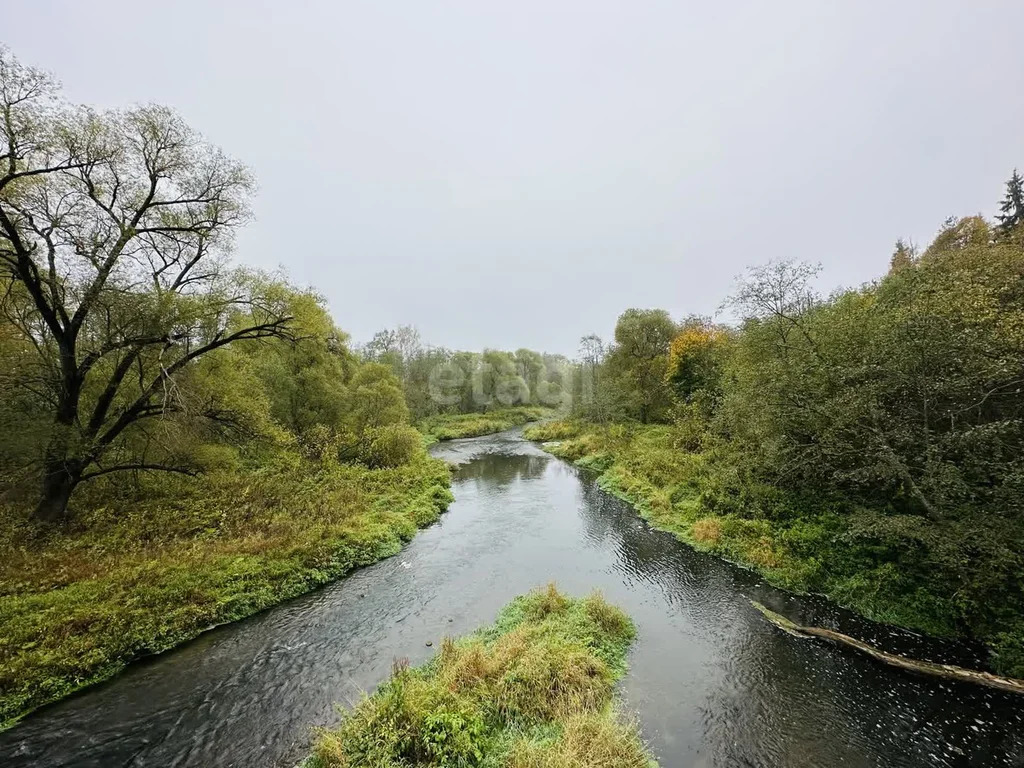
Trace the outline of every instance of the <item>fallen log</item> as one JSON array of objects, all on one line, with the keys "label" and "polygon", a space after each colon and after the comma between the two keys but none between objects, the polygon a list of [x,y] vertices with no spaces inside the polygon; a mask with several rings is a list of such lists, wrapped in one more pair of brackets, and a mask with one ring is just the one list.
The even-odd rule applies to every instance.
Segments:
[{"label": "fallen log", "polygon": [[941,678],[983,685],[1024,695],[1024,680],[1001,677],[990,673],[972,670],[952,665],[916,660],[882,651],[868,644],[838,632],[820,627],[798,625],[756,601],[750,600],[751,604],[758,610],[774,625],[793,636],[806,639],[816,637],[853,648],[891,666]]}]

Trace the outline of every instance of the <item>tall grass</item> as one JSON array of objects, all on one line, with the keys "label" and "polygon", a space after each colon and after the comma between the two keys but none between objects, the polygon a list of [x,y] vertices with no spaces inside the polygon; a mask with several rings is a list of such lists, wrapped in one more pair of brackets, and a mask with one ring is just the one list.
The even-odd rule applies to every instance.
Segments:
[{"label": "tall grass", "polygon": [[547,408],[522,406],[491,411],[484,413],[440,414],[424,419],[418,426],[428,443],[446,440],[479,436],[504,431],[548,416],[554,412]]},{"label": "tall grass", "polygon": [[286,454],[258,470],[210,474],[197,479],[164,476],[144,478],[139,487],[99,482],[75,498],[75,523],[71,528],[42,536],[20,509],[0,508],[0,545],[7,554],[0,563],[0,723],[6,726],[28,711],[116,673],[137,656],[168,649],[215,625],[240,619],[397,552],[418,528],[435,520],[451,500],[448,471],[443,463],[423,456],[405,466],[389,469],[314,464]]},{"label": "tall grass", "polygon": [[565,597],[552,586],[516,599],[502,611],[494,625],[456,642],[446,638],[434,659],[418,670],[398,664],[390,680],[344,716],[340,727],[322,732],[306,768],[368,768],[380,766],[474,766],[520,768],[645,768],[653,764],[636,727],[618,714],[612,703],[614,682],[624,673],[626,653],[635,633],[630,618],[596,594],[578,600]]}]

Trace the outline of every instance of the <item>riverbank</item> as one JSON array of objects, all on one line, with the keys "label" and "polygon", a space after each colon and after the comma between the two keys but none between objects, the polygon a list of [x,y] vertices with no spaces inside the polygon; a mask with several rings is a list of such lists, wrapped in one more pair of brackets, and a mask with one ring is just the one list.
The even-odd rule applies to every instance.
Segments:
[{"label": "riverbank", "polygon": [[451,500],[448,467],[422,454],[406,465],[390,469],[311,462],[287,452],[260,462],[260,466],[190,478],[177,476],[140,477],[138,485],[98,481],[76,495],[73,525],[44,535],[21,510],[0,506],[0,546],[6,554],[0,565],[0,728],[8,727],[27,712],[118,673],[134,658],[166,650],[194,637],[212,626],[239,620],[393,554],[423,526],[435,521]]},{"label": "riverbank", "polygon": [[636,768],[655,766],[636,728],[621,717],[612,704],[614,683],[625,673],[626,654],[636,633],[631,619],[596,593],[581,599],[569,599],[550,586],[514,600],[500,613],[495,624],[459,641],[444,639],[438,654],[420,669],[397,663],[391,678],[347,714],[339,727],[322,732],[305,768],[338,768],[406,764],[422,766],[506,766],[510,768]]},{"label": "riverbank", "polygon": [[398,554],[244,621],[226,625],[166,654],[131,665],[122,675],[40,711],[0,735],[0,762],[7,768],[35,768],[42,765],[177,765],[199,768],[230,762],[252,768],[295,766],[311,751],[311,725],[334,727],[339,721],[336,702],[353,706],[390,676],[394,658],[409,658],[413,667],[428,662],[447,634],[461,638],[494,621],[504,603],[550,580],[579,597],[596,587],[635,621],[638,636],[628,654],[629,672],[618,687],[663,768],[690,768],[702,758],[728,765],[880,765],[915,768],[953,765],[1017,765],[1024,754],[1024,719],[1019,696],[902,673],[862,655],[787,636],[750,605],[750,598],[804,625],[826,626],[915,658],[967,664],[970,653],[907,633],[871,625],[823,600],[780,592],[755,574],[699,552],[639,521],[633,508],[599,489],[591,472],[578,471],[521,439],[518,430],[476,440],[439,443],[433,453],[459,462],[450,482],[456,502],[438,523],[418,533]]},{"label": "riverbank", "polygon": [[528,406],[523,406],[478,413],[440,414],[429,417],[420,422],[416,427],[423,433],[426,444],[447,440],[474,437],[500,432],[553,416],[557,412],[548,408]]},{"label": "riverbank", "polygon": [[[951,555],[947,542],[962,542],[964,534],[953,520],[938,524],[880,515],[845,505],[841,499],[812,499],[789,497],[771,488],[742,489],[713,456],[685,450],[683,437],[671,425],[599,425],[560,421],[527,428],[526,438],[543,442],[547,451],[598,473],[599,486],[632,504],[653,527],[669,532],[691,546],[755,570],[773,585],[798,593],[819,593],[873,620],[947,637],[969,637],[985,642],[993,650],[992,667],[1004,675],[1024,678],[1024,610],[1000,597],[1012,592],[1021,574],[984,570],[983,563],[966,562]],[[973,529],[976,536],[993,534]]]}]

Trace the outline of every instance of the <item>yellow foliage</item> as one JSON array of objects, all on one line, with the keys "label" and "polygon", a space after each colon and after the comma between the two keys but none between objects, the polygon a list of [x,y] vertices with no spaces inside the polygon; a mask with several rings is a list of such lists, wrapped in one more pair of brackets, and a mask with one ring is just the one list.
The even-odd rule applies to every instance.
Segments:
[{"label": "yellow foliage", "polygon": [[671,342],[669,351],[670,369],[683,357],[692,356],[697,352],[706,350],[724,339],[724,332],[715,326],[708,324],[695,325],[687,325]]},{"label": "yellow foliage", "polygon": [[716,544],[720,539],[722,535],[722,525],[720,520],[716,518],[703,518],[694,522],[691,532],[694,539],[699,543],[711,545]]},{"label": "yellow foliage", "polygon": [[670,343],[668,362],[665,374],[665,381],[682,399],[686,399],[697,390],[712,389],[717,385],[720,350],[726,338],[726,332],[720,327],[704,322],[686,324]]},{"label": "yellow foliage", "polygon": [[758,566],[768,568],[778,568],[781,564],[781,558],[774,548],[772,540],[767,536],[762,536],[758,541],[754,543],[747,549],[745,554],[748,561]]}]

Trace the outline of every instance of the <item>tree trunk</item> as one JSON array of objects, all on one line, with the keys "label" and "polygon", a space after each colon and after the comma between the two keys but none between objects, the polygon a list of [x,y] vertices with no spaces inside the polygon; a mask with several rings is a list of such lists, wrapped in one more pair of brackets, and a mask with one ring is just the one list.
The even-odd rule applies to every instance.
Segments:
[{"label": "tree trunk", "polygon": [[40,500],[34,512],[35,519],[48,523],[60,523],[66,518],[68,501],[81,479],[81,472],[73,469],[66,462],[62,461],[54,464],[48,464],[43,479]]},{"label": "tree trunk", "polygon": [[63,387],[54,420],[53,429],[44,455],[42,484],[40,498],[34,513],[35,520],[47,523],[61,523],[66,518],[68,501],[81,479],[85,464],[74,455],[72,438],[78,413],[78,400],[83,382],[75,372],[73,346],[62,345]]}]

